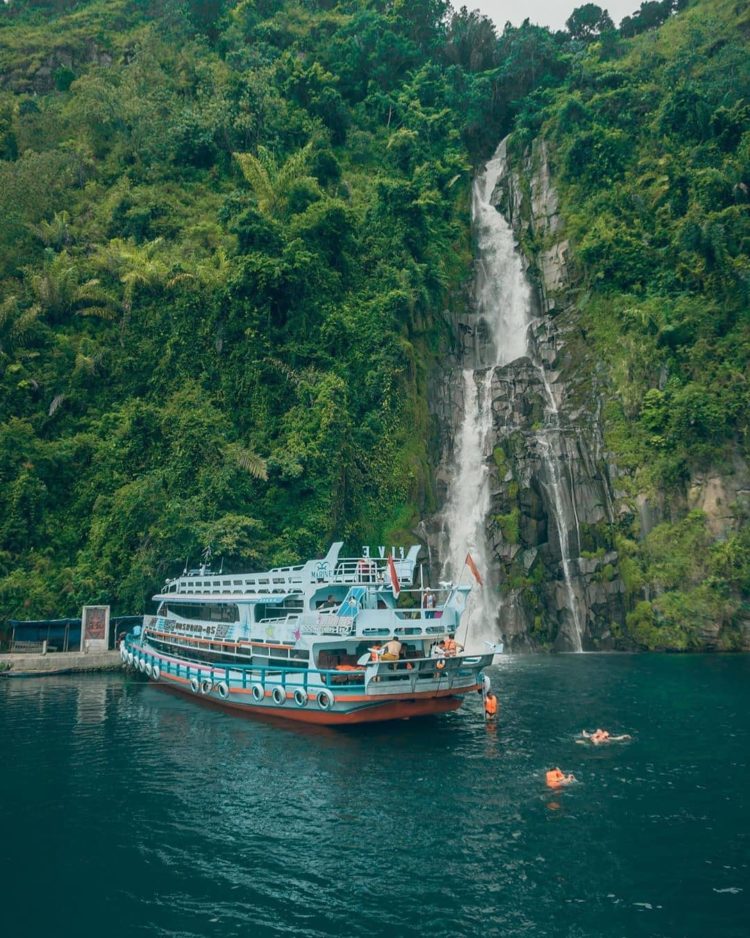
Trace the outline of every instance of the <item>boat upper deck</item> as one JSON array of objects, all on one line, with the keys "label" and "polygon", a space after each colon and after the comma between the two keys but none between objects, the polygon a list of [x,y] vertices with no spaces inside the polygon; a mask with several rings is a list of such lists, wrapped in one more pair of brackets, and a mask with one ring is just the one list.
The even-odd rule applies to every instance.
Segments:
[{"label": "boat upper deck", "polygon": [[[383,583],[389,581],[388,556],[377,557],[338,558],[343,542],[334,543],[325,558],[312,560],[302,565],[273,568],[265,572],[242,574],[215,574],[203,568],[167,581],[162,592],[153,597],[156,602],[183,595],[215,602],[228,599],[249,602],[273,602],[275,597],[280,601],[289,596],[302,594],[309,596],[320,588],[328,586]],[[407,554],[393,557],[395,570],[400,582],[406,586],[413,584],[417,556],[420,548],[416,545],[410,548]]]}]

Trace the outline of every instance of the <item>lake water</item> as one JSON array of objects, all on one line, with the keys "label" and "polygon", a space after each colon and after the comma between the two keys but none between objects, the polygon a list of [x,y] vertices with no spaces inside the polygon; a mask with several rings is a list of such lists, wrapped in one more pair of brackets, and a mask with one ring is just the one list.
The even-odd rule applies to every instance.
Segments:
[{"label": "lake water", "polygon": [[[119,674],[0,680],[0,724],[3,757],[0,772],[0,856],[4,933],[13,936],[399,936],[748,936],[750,921],[750,656],[573,655],[554,657],[512,657],[491,672],[502,705],[498,727],[485,727],[477,695],[459,712],[426,720],[336,730],[304,728],[237,717]],[[633,734],[633,742],[598,749],[574,743],[577,731],[598,726]],[[577,785],[552,794],[544,787],[544,770],[558,765],[578,777]]]}]

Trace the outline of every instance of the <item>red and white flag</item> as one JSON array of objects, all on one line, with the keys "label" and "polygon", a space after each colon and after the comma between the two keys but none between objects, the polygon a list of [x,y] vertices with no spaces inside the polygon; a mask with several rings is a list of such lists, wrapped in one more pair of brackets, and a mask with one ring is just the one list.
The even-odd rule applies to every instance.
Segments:
[{"label": "red and white flag", "polygon": [[392,591],[395,599],[398,599],[400,592],[400,585],[396,570],[394,559],[392,555],[388,555],[388,567]]},{"label": "red and white flag", "polygon": [[480,586],[484,584],[478,569],[470,553],[467,553],[466,559],[465,563],[466,563]]}]

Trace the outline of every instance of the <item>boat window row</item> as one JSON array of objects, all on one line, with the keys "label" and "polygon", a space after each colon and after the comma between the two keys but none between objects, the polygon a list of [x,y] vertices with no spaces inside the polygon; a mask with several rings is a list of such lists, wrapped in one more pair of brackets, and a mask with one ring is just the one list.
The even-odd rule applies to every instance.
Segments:
[{"label": "boat window row", "polygon": [[303,610],[303,602],[301,598],[300,599],[289,597],[281,603],[270,604],[258,603],[254,605],[254,620],[256,623],[273,621],[286,619],[290,614],[300,614]]},{"label": "boat window row", "polygon": [[166,608],[166,614],[177,616],[181,618],[202,621],[235,623],[239,621],[239,607],[232,603],[175,603],[170,601]]},{"label": "boat window row", "polygon": [[267,668],[307,668],[309,663],[309,651],[305,649],[286,650],[248,646],[225,646],[221,643],[198,647],[192,646],[187,638],[181,640],[171,641],[151,636],[150,641],[155,649],[166,654],[176,655],[190,663],[248,667],[254,665]]}]

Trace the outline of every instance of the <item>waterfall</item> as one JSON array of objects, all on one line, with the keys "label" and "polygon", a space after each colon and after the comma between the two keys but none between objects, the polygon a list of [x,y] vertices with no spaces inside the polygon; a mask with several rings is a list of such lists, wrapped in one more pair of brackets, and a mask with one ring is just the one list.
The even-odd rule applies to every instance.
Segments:
[{"label": "waterfall", "polygon": [[537,432],[540,454],[546,468],[552,497],[550,502],[558,533],[565,586],[575,629],[570,641],[574,651],[581,652],[583,631],[577,598],[573,586],[570,559],[570,550],[568,534],[568,518],[572,515],[574,521],[579,555],[580,553],[580,529],[573,490],[572,479],[569,487],[571,511],[567,512],[559,463],[550,440],[550,434],[558,435],[560,446],[560,456],[567,454],[556,398],[548,379],[543,363],[534,361],[541,377],[548,403],[545,427]]},{"label": "waterfall", "polygon": [[574,633],[572,637],[573,650],[578,652],[582,651],[582,629],[576,596],[573,588],[570,561],[570,553],[563,488],[559,470],[559,464],[547,434],[547,430],[539,432],[538,437],[542,458],[548,470],[552,499],[550,503],[558,532],[565,586],[574,624]]},{"label": "waterfall", "polygon": [[[477,247],[474,289],[476,320],[471,344],[464,352],[462,419],[455,438],[454,465],[449,483],[442,535],[443,576],[455,582],[466,576],[465,557],[470,551],[485,580],[484,588],[472,590],[464,619],[469,644],[481,644],[481,639],[497,639],[496,624],[501,604],[500,594],[493,590],[490,553],[486,533],[486,522],[490,507],[490,460],[493,436],[492,385],[494,370],[530,354],[528,333],[531,320],[532,296],[511,226],[492,203],[492,196],[506,163],[506,145],[504,140],[472,185],[472,215]],[[538,432],[539,452],[547,470],[553,515],[558,532],[566,590],[576,632],[572,644],[580,651],[582,630],[570,565],[566,506],[558,462],[547,434],[560,431],[556,402],[542,363],[537,365],[548,396],[548,417],[545,428]]]}]

